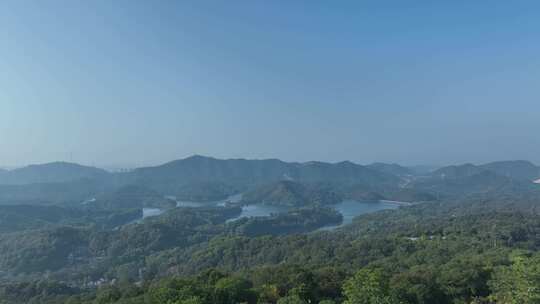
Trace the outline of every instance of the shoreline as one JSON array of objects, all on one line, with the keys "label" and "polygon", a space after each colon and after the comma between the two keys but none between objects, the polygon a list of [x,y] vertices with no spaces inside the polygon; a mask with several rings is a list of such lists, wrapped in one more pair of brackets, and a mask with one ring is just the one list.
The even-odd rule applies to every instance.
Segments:
[{"label": "shoreline", "polygon": [[380,203],[384,203],[397,205],[402,206],[410,206],[414,204],[411,202],[406,202],[390,200],[379,200]]}]

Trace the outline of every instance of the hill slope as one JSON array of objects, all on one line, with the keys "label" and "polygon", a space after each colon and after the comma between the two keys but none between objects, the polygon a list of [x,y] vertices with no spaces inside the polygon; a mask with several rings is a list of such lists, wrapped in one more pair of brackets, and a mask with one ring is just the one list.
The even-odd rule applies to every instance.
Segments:
[{"label": "hill slope", "polygon": [[91,204],[104,209],[119,209],[142,208],[146,207],[163,208],[171,208],[176,206],[176,202],[165,198],[158,193],[150,189],[144,187],[133,185],[129,185],[100,196]]},{"label": "hill slope", "polygon": [[140,168],[130,173],[129,179],[134,183],[151,188],[163,194],[180,195],[191,190],[185,187],[193,187],[195,193],[196,188],[204,184],[214,185],[213,189],[223,189],[222,199],[231,194],[231,188],[240,191],[244,191],[260,185],[286,180],[290,180],[302,183],[311,183],[328,182],[345,184],[388,185],[397,185],[401,179],[393,175],[384,173],[359,165],[348,162],[343,162],[334,164],[319,162],[297,163],[289,163],[274,159],[262,160],[230,159],[224,160],[200,156],[193,156],[188,158],[171,162],[155,167]]},{"label": "hill slope", "polygon": [[495,172],[500,175],[515,179],[521,180],[532,181],[536,180],[540,178],[540,168],[528,161],[519,160],[517,161],[502,161],[485,164],[479,167]]},{"label": "hill slope", "polygon": [[0,184],[17,185],[40,183],[56,183],[73,181],[85,178],[104,178],[110,174],[107,171],[93,167],[83,166],[78,164],[62,162],[55,162],[41,165],[33,165],[1,173],[0,176]]},{"label": "hill slope", "polygon": [[365,166],[373,170],[381,172],[387,174],[389,174],[397,176],[405,176],[414,175],[415,173],[414,171],[410,169],[394,163],[393,164],[381,163],[373,163],[367,166]]},{"label": "hill slope", "polygon": [[248,192],[243,195],[243,203],[250,204],[255,204],[259,203],[271,205],[292,206],[296,207],[316,204],[323,205],[334,204],[338,203],[343,199],[340,195],[330,189],[323,186],[311,185],[307,186],[302,184],[290,181],[282,181],[263,186]]},{"label": "hill slope", "polygon": [[[531,181],[500,174],[494,170],[487,169],[499,166],[498,164],[486,166],[477,166],[470,164],[463,164],[465,165],[443,167],[433,172],[429,177],[416,180],[409,187],[428,192],[437,196],[455,197],[475,194],[496,193],[502,194],[512,192],[514,193],[525,192],[536,189],[535,185]],[[511,162],[502,162],[505,163],[513,163]]]}]

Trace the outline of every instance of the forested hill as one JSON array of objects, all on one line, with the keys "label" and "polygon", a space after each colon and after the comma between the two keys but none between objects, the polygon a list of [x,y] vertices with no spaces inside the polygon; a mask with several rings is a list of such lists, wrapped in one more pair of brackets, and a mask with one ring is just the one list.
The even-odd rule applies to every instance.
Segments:
[{"label": "forested hill", "polygon": [[[322,162],[290,163],[275,159],[259,160],[235,159],[219,159],[196,155],[187,158],[173,161],[159,166],[138,168],[129,172],[117,173],[111,173],[102,169],[64,162],[57,162],[39,165],[33,165],[11,170],[0,169],[0,185],[19,185],[41,183],[52,183],[71,182],[82,179],[109,179],[117,182],[132,183],[136,181],[150,184],[158,182],[184,184],[203,182],[226,182],[234,185],[261,184],[285,180],[297,181],[302,183],[329,182],[374,185],[388,185],[396,183],[406,177],[413,177],[418,175],[416,170],[395,164],[375,163],[365,166],[346,161],[337,163],[328,163]],[[467,164],[443,167],[430,173],[434,176],[444,176],[448,178],[464,177],[488,171],[498,175],[518,180],[532,181],[540,178],[540,168],[527,161],[500,161],[479,165]]]},{"label": "forested hill", "polygon": [[68,182],[86,178],[97,179],[104,179],[109,173],[104,170],[92,167],[83,166],[78,164],[62,162],[56,162],[39,165],[33,165],[8,171],[4,170],[0,171],[0,184],[9,185],[18,185],[40,183],[53,183]]},{"label": "forested hill", "polygon": [[[349,162],[343,162],[334,164],[319,162],[297,163],[289,163],[274,159],[262,160],[229,159],[223,160],[200,156],[194,156],[153,167],[139,168],[130,172],[110,173],[100,169],[65,163],[55,163],[29,166],[0,174],[0,203],[35,203],[76,202],[113,192],[122,187],[135,185],[155,191],[161,195],[176,196],[178,199],[208,201],[223,199],[233,194],[246,191],[265,184],[283,181],[292,181],[304,183],[360,184],[369,187],[397,187],[400,181],[399,177]],[[68,195],[62,196],[65,191]]]},{"label": "forested hill", "polygon": [[371,169],[367,167],[347,162],[333,164],[320,162],[296,163],[289,163],[274,159],[264,160],[255,160],[235,159],[221,160],[200,156],[195,156],[171,162],[160,166],[136,169],[129,174],[129,178],[135,183],[145,184],[161,192],[168,192],[182,195],[178,185],[196,185],[200,183],[210,183],[221,184],[224,188],[233,187],[240,191],[251,187],[284,180],[288,180],[303,183],[316,183],[321,182],[344,183],[350,184],[355,183],[370,185],[395,185],[399,184],[399,178],[393,175]]},{"label": "forested hill", "polygon": [[540,176],[540,168],[528,161],[518,160],[520,161],[502,161],[490,163],[480,166],[483,168],[497,173],[497,174],[515,179],[529,181],[537,180]]},{"label": "forested hill", "polygon": [[261,203],[270,205],[297,206],[304,206],[312,204],[327,205],[337,204],[343,200],[343,196],[337,192],[333,191],[331,187],[326,187],[323,185],[305,185],[291,181],[281,181],[258,187],[243,194],[242,202],[245,204]]},{"label": "forested hill", "polygon": [[[398,165],[378,164],[363,166],[348,162],[331,164],[322,162],[288,163],[277,160],[223,160],[197,156],[155,167],[137,169],[131,172],[109,173],[96,169],[67,165],[78,172],[56,170],[56,165],[39,168],[48,171],[46,182],[0,185],[0,304],[39,303],[80,303],[219,304],[300,303],[477,304],[538,303],[540,280],[540,185],[534,183],[535,166],[523,161],[450,166],[418,175]],[[350,224],[337,228],[345,219],[337,204],[349,199],[355,209],[360,204],[382,206],[381,200],[413,201],[398,208],[360,215]],[[243,212],[256,205],[272,209],[284,207],[286,211],[270,211],[263,216],[245,217]],[[241,193],[239,201],[220,200],[230,195]],[[154,215],[144,218],[146,208],[152,208]]]},{"label": "forested hill", "polygon": [[373,200],[381,199],[415,201],[427,201],[436,198],[447,198],[487,192],[497,189],[503,192],[529,190],[535,186],[531,183],[540,177],[538,166],[525,161],[508,161],[477,165],[469,164],[444,167],[432,172],[416,173],[417,171],[395,164],[376,163],[364,166],[350,162],[328,163],[320,162],[290,163],[274,159],[262,160],[230,159],[224,160],[200,156],[193,156],[154,167],[139,168],[128,172],[112,173],[96,168],[66,163],[54,163],[30,166],[0,173],[0,204],[77,204],[88,199],[112,195],[126,187],[137,187],[155,192],[161,196],[173,196],[180,200],[197,201],[218,201],[239,193],[255,191],[269,185],[284,182],[294,182],[306,187],[316,186],[350,199]]},{"label": "forested hill", "polygon": [[509,178],[522,181],[534,181],[540,177],[540,168],[527,161],[500,161],[477,166],[472,164],[468,164],[453,166],[449,166],[441,168],[433,172],[432,175],[441,177],[442,178],[454,179],[462,177],[468,177],[487,172],[503,177]]},{"label": "forested hill", "polygon": [[[540,278],[540,195],[529,191],[518,196],[481,196],[437,203],[427,203],[360,216],[350,225],[338,230],[311,233],[271,234],[268,227],[280,227],[281,223],[298,223],[294,230],[311,224],[309,218],[333,217],[322,210],[288,217],[248,220],[226,225],[225,220],[236,213],[239,209],[178,209],[161,217],[108,234],[66,228],[31,234],[5,234],[0,241],[0,263],[35,275],[14,277],[0,284],[0,298],[6,303],[192,303],[216,304],[237,303],[355,303],[449,304],[538,303]],[[62,271],[61,265],[66,265],[68,270]],[[96,258],[85,258],[92,253]]]}]

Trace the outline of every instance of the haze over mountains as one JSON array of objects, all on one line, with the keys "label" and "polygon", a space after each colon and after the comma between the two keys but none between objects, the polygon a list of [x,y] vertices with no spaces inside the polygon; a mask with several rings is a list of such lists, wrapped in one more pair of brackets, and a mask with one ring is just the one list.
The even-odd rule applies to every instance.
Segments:
[{"label": "haze over mountains", "polygon": [[[150,1],[146,0],[46,1],[2,0],[0,12],[0,304],[540,304],[540,89],[540,1]],[[209,154],[185,157],[196,151]]]},{"label": "haze over mountains", "polygon": [[95,178],[97,179],[106,177],[109,173],[107,171],[93,167],[84,166],[77,164],[65,162],[55,162],[39,165],[29,165],[29,166],[12,170],[0,170],[0,184],[19,185],[37,183],[50,183],[67,182],[85,178]]},{"label": "haze over mountains", "polygon": [[[216,159],[199,155],[153,167],[138,168],[128,172],[115,173],[95,168],[60,162],[26,167],[2,173],[0,188],[0,295],[8,295],[12,304],[23,298],[61,297],[54,304],[72,296],[86,303],[79,295],[88,293],[90,304],[104,290],[134,285],[140,293],[124,293],[102,303],[117,303],[118,297],[138,297],[141,304],[156,294],[154,284],[172,276],[201,275],[215,268],[247,276],[266,267],[290,267],[301,265],[321,270],[331,266],[348,275],[372,262],[388,266],[391,274],[398,260],[401,268],[413,273],[417,264],[429,265],[431,272],[442,273],[436,278],[414,277],[413,285],[437,284],[447,286],[454,284],[457,270],[487,271],[486,265],[470,265],[471,256],[489,252],[479,260],[487,260],[489,265],[509,265],[509,261],[499,257],[501,244],[510,248],[537,248],[540,241],[537,235],[540,186],[532,182],[540,177],[539,167],[527,161],[503,161],[480,165],[467,164],[446,166],[429,172],[422,172],[396,164],[377,163],[364,166],[349,162],[329,163],[319,162],[291,163],[275,160]],[[332,276],[331,294],[316,297],[340,300],[343,278]],[[350,208],[365,208],[373,210],[358,214],[343,227],[345,215],[339,206],[345,204]],[[281,210],[254,217],[242,216],[244,210],[253,207]],[[449,298],[468,298],[489,293],[467,287],[465,295],[456,295],[448,290]],[[41,283],[30,292],[23,286],[44,280],[71,287],[53,288]],[[471,276],[468,285],[484,284],[493,278]],[[438,290],[421,295],[430,299],[441,294]],[[160,211],[144,219],[145,208]],[[454,261],[460,254],[465,254],[465,266]],[[387,200],[394,200],[391,210],[382,211]],[[235,202],[227,198],[234,194],[241,194]],[[182,205],[184,200],[198,202],[192,205]],[[426,261],[416,262],[419,256],[428,257]],[[453,303],[448,300],[422,303]],[[164,303],[159,296],[152,303]],[[389,284],[402,285],[394,278]],[[295,281],[301,270],[294,270]],[[217,303],[212,298],[205,303]]]},{"label": "haze over mountains", "polygon": [[[136,176],[140,178],[160,176],[164,179],[176,179],[182,182],[189,181],[219,181],[225,179],[243,181],[250,180],[254,182],[285,179],[292,179],[308,182],[330,179],[347,180],[360,180],[365,178],[372,182],[371,178],[376,177],[382,178],[386,175],[404,176],[417,174],[417,165],[411,168],[397,164],[375,163],[363,166],[347,161],[331,163],[313,161],[304,163],[292,162],[286,162],[276,159],[253,160],[243,159],[222,159],[196,155],[173,161],[157,166],[136,168],[127,173],[111,173],[103,169],[65,162],[57,162],[31,165],[24,167],[10,170],[0,169],[0,184],[21,184],[63,182],[86,178],[100,178],[104,176],[123,175]],[[540,167],[528,161],[519,160],[515,161],[500,161],[479,165],[467,164],[445,166],[433,171],[434,176],[454,169],[460,175],[471,175],[463,171],[469,170],[473,173],[477,173],[483,170],[492,171],[500,175],[523,180],[531,180],[540,177]]]},{"label": "haze over mountains", "polygon": [[531,181],[537,179],[540,173],[539,167],[527,161],[499,161],[477,166],[470,164],[444,167],[433,172],[433,175],[440,175],[444,177],[453,178],[471,176],[484,172],[489,171],[498,175],[518,180]]},{"label": "haze over mountains", "polygon": [[[214,268],[237,272],[281,265],[314,263],[319,269],[335,262],[345,272],[365,266],[368,260],[384,263],[388,249],[393,253],[393,260],[408,260],[417,252],[422,256],[434,255],[437,260],[426,262],[437,266],[466,250],[473,244],[484,250],[494,250],[490,237],[498,237],[493,243],[532,248],[540,244],[536,232],[540,185],[534,183],[540,176],[540,167],[526,161],[502,161],[479,165],[469,164],[452,165],[431,170],[420,170],[395,164],[377,163],[361,165],[346,161],[336,163],[312,162],[299,163],[277,160],[219,159],[197,155],[156,166],[137,168],[127,172],[111,172],[97,168],[62,162],[29,166],[0,173],[0,295],[10,295],[12,304],[28,294],[14,295],[23,285],[12,287],[11,283],[51,279],[79,289],[75,291],[57,289],[46,293],[68,297],[84,293],[97,294],[104,288],[117,288],[116,281],[121,279],[130,284],[147,286],[141,282],[154,282],[173,275],[193,275]],[[334,278],[333,297],[339,300],[342,280]],[[252,208],[267,210],[264,215],[246,216],[243,211]],[[356,212],[345,225],[346,212],[341,205]],[[432,240],[444,248],[434,254],[430,248]],[[468,269],[468,266],[444,266],[450,269]],[[153,216],[145,218],[145,211],[154,210]],[[447,257],[441,258],[446,250],[451,250]],[[3,289],[1,279],[8,282]],[[437,283],[445,286],[454,283]]]},{"label": "haze over mountains", "polygon": [[[540,167],[526,161],[502,161],[479,165],[468,164],[443,167],[429,173],[418,174],[415,170],[396,164],[375,163],[365,166],[346,161],[337,163],[312,162],[300,163],[290,163],[275,159],[260,160],[230,159],[223,160],[197,155],[157,166],[138,168],[129,172],[113,173],[97,168],[62,162],[28,166],[23,168],[0,172],[0,203],[43,203],[56,202],[73,203],[115,192],[126,186],[137,186],[139,191],[153,192],[161,196],[174,196],[180,199],[198,201],[210,201],[223,199],[231,195],[261,188],[260,192],[268,192],[270,187],[279,185],[283,189],[284,181],[290,182],[288,189],[309,186],[326,187],[343,197],[371,199],[410,200],[425,200],[432,196],[452,196],[486,192],[516,187],[527,189],[532,186],[532,182],[540,178]],[[299,184],[293,187],[293,183]]]}]

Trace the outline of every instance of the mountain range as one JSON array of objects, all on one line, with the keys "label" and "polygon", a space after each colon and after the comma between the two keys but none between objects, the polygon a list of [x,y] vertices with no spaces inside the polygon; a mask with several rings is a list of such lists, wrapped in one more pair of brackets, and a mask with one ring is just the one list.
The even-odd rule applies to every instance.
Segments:
[{"label": "mountain range", "polygon": [[517,180],[529,181],[533,181],[540,177],[540,168],[532,163],[527,161],[499,161],[477,166],[472,164],[466,164],[455,166],[447,166],[434,171],[431,175],[435,176],[439,176],[442,178],[454,178],[467,177],[482,173],[483,172],[490,172],[498,175]]},{"label": "mountain range", "polygon": [[[343,196],[358,199],[427,200],[432,197],[455,196],[511,189],[517,187],[521,190],[536,186],[531,182],[540,178],[540,167],[526,161],[502,161],[479,165],[468,164],[443,167],[429,173],[418,174],[416,170],[396,164],[375,163],[365,166],[346,161],[337,163],[313,162],[286,162],[276,159],[258,160],[236,159],[219,159],[195,155],[187,158],[170,162],[159,166],[138,168],[129,172],[113,173],[97,168],[62,162],[58,162],[40,165],[33,165],[9,171],[0,171],[0,204],[21,203],[60,203],[79,202],[92,197],[115,197],[112,193],[118,194],[119,189],[137,189],[160,196],[173,196],[181,200],[204,201],[220,200],[237,193],[252,192],[258,189],[259,193],[304,193],[304,191],[270,191],[268,187],[281,186],[281,190],[319,187],[323,186]],[[285,184],[285,180],[296,184]],[[124,193],[122,197],[130,197]]]},{"label": "mountain range", "polygon": [[83,166],[78,164],[63,162],[54,162],[40,165],[33,165],[8,171],[9,170],[0,170],[0,184],[17,185],[37,183],[56,183],[67,182],[87,178],[97,179],[106,177],[109,173],[105,170],[93,167]]}]

